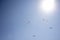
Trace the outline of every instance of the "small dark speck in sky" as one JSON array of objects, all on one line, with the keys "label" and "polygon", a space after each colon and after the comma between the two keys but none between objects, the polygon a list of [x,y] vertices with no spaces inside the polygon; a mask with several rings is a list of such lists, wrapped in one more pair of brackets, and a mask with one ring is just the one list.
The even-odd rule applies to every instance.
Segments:
[{"label": "small dark speck in sky", "polygon": [[49,29],[54,29],[51,27],[49,27]]},{"label": "small dark speck in sky", "polygon": [[42,21],[47,23],[48,25],[48,20],[44,18],[43,17]]},{"label": "small dark speck in sky", "polygon": [[29,23],[30,23],[30,21],[26,22]]},{"label": "small dark speck in sky", "polygon": [[32,21],[28,20],[23,21],[27,24],[32,23],[30,22]]},{"label": "small dark speck in sky", "polygon": [[36,35],[33,35],[33,37],[36,37]]}]

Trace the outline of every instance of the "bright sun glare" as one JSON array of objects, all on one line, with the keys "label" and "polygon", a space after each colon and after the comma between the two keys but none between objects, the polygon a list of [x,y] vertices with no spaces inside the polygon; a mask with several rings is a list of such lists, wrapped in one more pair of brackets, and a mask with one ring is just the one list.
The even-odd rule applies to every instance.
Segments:
[{"label": "bright sun glare", "polygon": [[42,0],[40,3],[40,10],[41,8],[42,12],[47,13],[53,12],[55,9],[56,4],[55,6],[55,0]]}]

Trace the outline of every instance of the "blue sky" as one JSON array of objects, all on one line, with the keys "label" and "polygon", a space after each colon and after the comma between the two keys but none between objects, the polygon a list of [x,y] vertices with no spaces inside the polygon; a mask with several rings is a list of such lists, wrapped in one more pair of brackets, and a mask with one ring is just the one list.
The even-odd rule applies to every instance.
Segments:
[{"label": "blue sky", "polygon": [[59,32],[60,28],[60,13],[59,11],[60,9],[58,4],[58,11],[53,15],[47,16],[47,20],[46,17],[40,15],[42,14],[40,10],[40,12],[38,12],[38,7],[37,9],[38,5],[38,1],[36,0],[1,0],[1,5],[0,3],[1,7],[1,14],[0,12],[1,16],[1,24],[0,28],[1,26],[0,33],[1,37],[0,38],[2,40],[60,40],[59,36],[60,38],[60,30]]}]

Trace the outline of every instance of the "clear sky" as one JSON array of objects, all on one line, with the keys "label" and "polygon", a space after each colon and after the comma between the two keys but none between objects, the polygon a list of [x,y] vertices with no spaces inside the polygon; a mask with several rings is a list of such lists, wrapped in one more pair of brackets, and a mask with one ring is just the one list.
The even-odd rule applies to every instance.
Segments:
[{"label": "clear sky", "polygon": [[54,14],[52,12],[51,15],[47,15],[41,12],[41,10],[38,10],[38,2],[40,1],[36,0],[0,0],[0,7],[1,11],[0,9],[1,14],[0,12],[1,16],[0,18],[1,18],[0,32],[0,36],[1,34],[0,39],[3,40],[60,40],[60,30],[59,32],[60,28],[60,7],[59,9],[60,5],[58,0],[57,2],[58,3],[57,7],[58,5],[57,10]]}]

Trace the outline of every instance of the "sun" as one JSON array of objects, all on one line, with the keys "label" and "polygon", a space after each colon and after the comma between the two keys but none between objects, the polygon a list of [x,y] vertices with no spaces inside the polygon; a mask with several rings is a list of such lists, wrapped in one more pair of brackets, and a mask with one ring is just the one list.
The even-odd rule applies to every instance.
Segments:
[{"label": "sun", "polygon": [[56,0],[42,0],[40,3],[40,7],[41,11],[45,13],[49,13],[54,11],[56,6],[55,1]]}]

